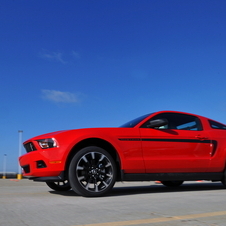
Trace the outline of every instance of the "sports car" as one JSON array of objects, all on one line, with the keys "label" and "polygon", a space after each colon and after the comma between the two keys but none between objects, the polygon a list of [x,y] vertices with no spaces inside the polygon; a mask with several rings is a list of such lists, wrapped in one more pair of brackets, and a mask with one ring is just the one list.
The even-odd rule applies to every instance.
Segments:
[{"label": "sports car", "polygon": [[23,170],[23,176],[35,181],[40,181],[45,182],[51,189],[59,191],[65,191],[71,189],[78,194],[87,197],[104,195],[111,190],[116,181],[159,181],[166,186],[179,186],[185,181],[203,180],[220,181],[226,186],[226,125],[205,117],[183,112],[171,111],[161,111],[145,115],[126,123],[120,127],[114,128],[90,128],[59,131],[38,136],[30,139],[23,143],[27,153],[19,157],[19,162]]}]

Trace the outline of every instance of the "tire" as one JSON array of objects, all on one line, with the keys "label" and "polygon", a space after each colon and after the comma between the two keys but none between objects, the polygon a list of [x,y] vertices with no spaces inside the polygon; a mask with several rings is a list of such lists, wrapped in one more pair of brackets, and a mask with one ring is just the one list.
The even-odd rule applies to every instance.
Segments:
[{"label": "tire", "polygon": [[183,184],[184,181],[161,181],[162,184],[168,187],[177,187]]},{"label": "tire", "polygon": [[74,156],[70,164],[69,169],[69,179],[72,189],[78,194],[87,197],[93,197],[102,196],[106,194],[110,190],[111,190],[115,183],[116,177],[116,166],[115,162],[112,157],[108,152],[101,148],[95,146],[92,146],[81,149],[78,153],[77,152]]},{"label": "tire", "polygon": [[52,189],[56,191],[67,191],[71,189],[71,187],[69,183],[70,182],[66,180],[62,182],[46,182],[47,185]]},{"label": "tire", "polygon": [[221,181],[222,183],[225,187],[226,189],[226,169],[223,174],[223,177]]}]

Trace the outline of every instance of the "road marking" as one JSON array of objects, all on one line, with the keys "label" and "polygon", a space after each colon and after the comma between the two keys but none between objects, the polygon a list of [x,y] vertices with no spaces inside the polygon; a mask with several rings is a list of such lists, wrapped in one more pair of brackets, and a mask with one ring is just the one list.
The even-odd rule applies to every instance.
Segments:
[{"label": "road marking", "polygon": [[77,225],[80,226],[124,226],[135,225],[148,224],[155,223],[172,221],[181,220],[191,219],[209,217],[226,215],[226,211],[218,211],[220,212],[215,212],[196,214],[185,215],[179,216],[165,217],[148,219],[134,220],[129,221],[111,222],[99,223],[93,224],[89,224]]}]

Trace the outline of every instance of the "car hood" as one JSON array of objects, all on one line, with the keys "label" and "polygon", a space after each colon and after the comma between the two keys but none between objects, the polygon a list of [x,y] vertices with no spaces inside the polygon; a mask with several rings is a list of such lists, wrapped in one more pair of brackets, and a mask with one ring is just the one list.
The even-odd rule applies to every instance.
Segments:
[{"label": "car hood", "polygon": [[67,133],[80,134],[80,135],[85,134],[95,134],[95,133],[99,134],[99,132],[103,132],[103,131],[107,132],[109,130],[114,130],[123,129],[121,128],[114,127],[112,128],[108,127],[110,128],[84,128],[68,130],[64,130],[53,132],[48,133],[36,136],[29,139],[24,142],[25,143],[29,142],[31,140],[45,139],[46,138],[57,137],[63,135],[67,136]]}]

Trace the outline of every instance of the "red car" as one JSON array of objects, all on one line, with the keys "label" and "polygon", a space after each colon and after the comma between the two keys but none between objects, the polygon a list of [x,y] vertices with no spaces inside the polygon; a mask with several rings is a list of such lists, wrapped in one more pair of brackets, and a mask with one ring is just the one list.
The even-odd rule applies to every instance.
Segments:
[{"label": "red car", "polygon": [[72,189],[78,194],[84,196],[101,196],[107,193],[114,185],[116,181],[150,181],[157,180],[162,182],[166,186],[179,186],[185,181],[202,180],[221,181],[226,187],[226,125],[201,116],[181,112],[169,111],[162,111],[145,115],[129,122],[117,128],[96,128],[69,130],[54,132],[35,137],[24,142],[24,146],[27,153],[19,158],[20,165],[23,169],[23,175],[34,181],[45,181],[50,188],[58,191],[62,191]]}]

